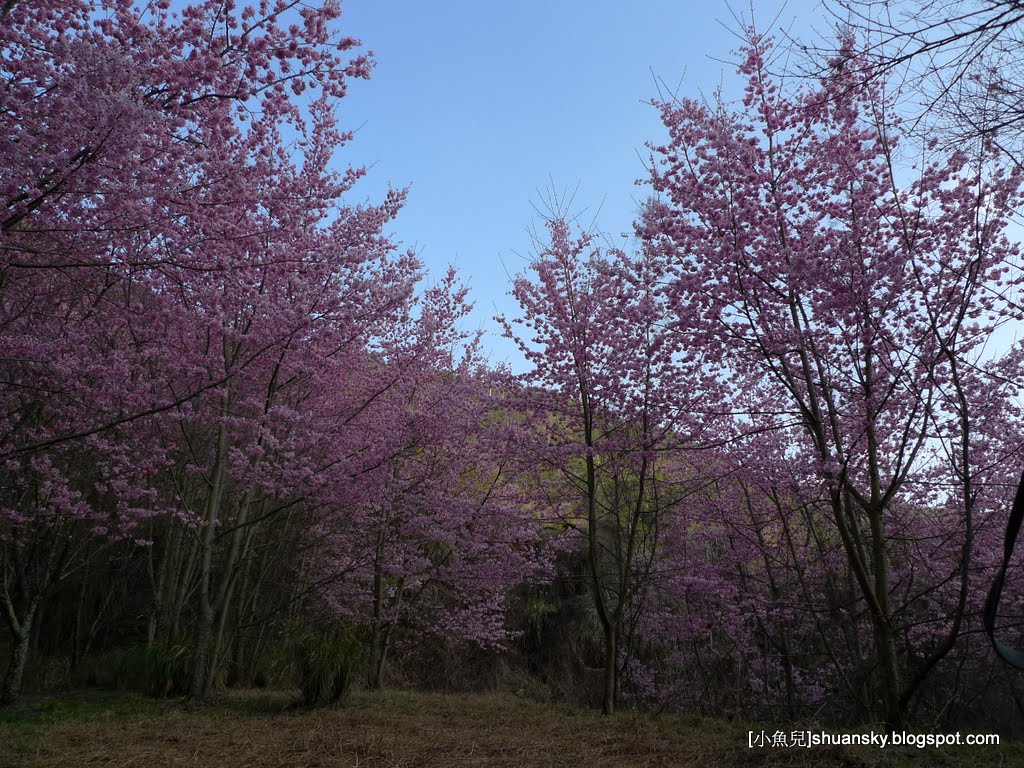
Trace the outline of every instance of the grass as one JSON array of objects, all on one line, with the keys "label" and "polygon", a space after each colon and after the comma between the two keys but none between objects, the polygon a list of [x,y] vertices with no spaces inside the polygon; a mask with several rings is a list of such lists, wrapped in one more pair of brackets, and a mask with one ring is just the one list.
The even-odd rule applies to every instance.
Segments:
[{"label": "grass", "polygon": [[590,766],[594,768],[664,766],[704,768],[816,766],[851,768],[882,766],[913,768],[1024,765],[1024,744],[1014,743],[992,748],[958,747],[937,750],[857,748],[747,749],[747,725],[721,720],[624,712],[608,719],[592,712],[535,702],[506,694],[451,695],[391,691],[375,693],[356,691],[344,708],[311,710],[292,707],[297,695],[289,692],[246,692],[221,695],[210,705],[191,712],[179,702],[159,701],[121,694],[75,694],[56,699],[34,699],[0,713],[0,768],[115,766],[119,768],[211,767],[391,768],[421,766]]}]

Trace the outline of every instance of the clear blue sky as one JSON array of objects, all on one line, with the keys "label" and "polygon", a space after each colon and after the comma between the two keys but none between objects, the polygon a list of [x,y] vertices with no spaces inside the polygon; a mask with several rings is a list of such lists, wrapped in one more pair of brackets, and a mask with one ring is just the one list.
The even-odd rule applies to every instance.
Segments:
[{"label": "clear blue sky", "polygon": [[[647,102],[657,94],[656,77],[683,95],[711,94],[719,84],[736,85],[730,54],[738,45],[732,11],[722,0],[695,2],[663,0],[504,0],[343,0],[342,32],[361,38],[378,60],[372,80],[354,83],[339,112],[346,128],[358,129],[355,140],[338,159],[373,167],[352,193],[378,199],[389,184],[411,187],[408,204],[391,231],[398,240],[417,251],[434,277],[453,262],[470,285],[476,306],[472,323],[488,332],[485,344],[493,361],[508,360],[515,370],[524,367],[513,345],[501,338],[491,318],[495,313],[515,314],[507,273],[523,271],[531,251],[530,226],[538,222],[534,209],[553,185],[556,192],[576,191],[572,209],[614,237],[630,231],[637,202],[646,192],[633,182],[644,175],[645,141],[664,138],[656,112]],[[829,27],[818,0],[759,0],[752,10],[759,29],[774,33],[784,29],[799,37]],[[750,5],[733,4],[746,19],[752,18]]]}]

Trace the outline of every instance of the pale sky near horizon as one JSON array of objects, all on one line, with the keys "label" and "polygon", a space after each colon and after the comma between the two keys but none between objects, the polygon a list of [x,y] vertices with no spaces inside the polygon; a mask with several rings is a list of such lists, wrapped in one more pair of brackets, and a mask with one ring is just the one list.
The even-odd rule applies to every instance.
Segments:
[{"label": "pale sky near horizon", "polygon": [[389,184],[411,187],[407,205],[390,230],[396,239],[417,251],[434,278],[453,262],[470,286],[475,306],[471,328],[483,327],[489,359],[523,370],[525,363],[491,318],[498,313],[515,314],[515,304],[508,295],[510,276],[525,269],[532,249],[529,232],[540,220],[536,211],[550,194],[572,199],[571,211],[621,243],[646,192],[634,182],[644,175],[645,141],[661,141],[665,135],[651,101],[660,87],[684,96],[710,95],[719,86],[738,87],[731,54],[739,45],[737,16],[778,37],[809,38],[827,31],[833,22],[818,0],[760,0],[729,6],[722,0],[683,2],[668,0],[521,0],[512,3],[483,0],[344,0],[340,32],[360,38],[378,61],[371,81],[353,83],[339,110],[345,128],[358,130],[354,141],[337,155],[340,162],[371,167],[349,200],[379,199]]}]

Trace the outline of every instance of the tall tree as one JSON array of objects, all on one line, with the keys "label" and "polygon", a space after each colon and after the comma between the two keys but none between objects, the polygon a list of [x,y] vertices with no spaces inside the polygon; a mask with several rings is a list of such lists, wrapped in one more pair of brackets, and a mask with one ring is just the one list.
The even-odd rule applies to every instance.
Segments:
[{"label": "tall tree", "polygon": [[365,442],[345,445],[360,456],[319,474],[329,479],[317,495],[323,509],[309,533],[314,539],[298,576],[303,583],[321,584],[316,593],[327,614],[350,625],[369,627],[368,683],[373,689],[383,685],[385,665],[395,638],[421,640],[432,635],[462,646],[501,647],[511,636],[506,623],[506,600],[513,588],[545,574],[539,520],[524,499],[510,454],[502,403],[490,392],[499,388],[494,376],[481,365],[477,338],[458,329],[469,308],[466,289],[458,284],[453,271],[407,306],[408,313],[391,324],[375,343],[374,379],[379,395],[360,418],[367,426]]},{"label": "tall tree", "polygon": [[1020,178],[963,153],[923,163],[915,179],[903,186],[898,145],[902,129],[880,80],[863,89],[856,73],[862,68],[849,43],[820,84],[787,93],[767,69],[770,42],[752,32],[740,71],[747,81],[741,110],[687,100],[661,105],[668,142],[653,148],[658,160],[651,177],[655,193],[641,226],[644,238],[662,251],[675,270],[678,302],[696,322],[688,331],[715,351],[739,392],[758,393],[764,411],[785,414],[799,427],[793,446],[811,457],[860,596],[872,620],[882,716],[894,726],[902,723],[921,675],[909,674],[902,612],[893,604],[893,548],[901,506],[916,494],[914,484],[941,465],[942,505],[956,511],[945,523],[959,554],[956,568],[961,611],[946,627],[947,638],[934,649],[940,659],[955,643],[968,590],[977,499],[992,459],[978,460],[978,429],[998,414],[984,388],[965,379],[986,368],[986,344],[1006,315],[999,295],[1018,252],[1005,237],[1007,214],[1015,203]]},{"label": "tall tree", "polygon": [[[0,10],[0,121],[0,338],[3,504],[0,520],[0,597],[15,649],[4,685],[4,698],[17,696],[29,634],[40,604],[103,538],[139,535],[139,524],[163,512],[200,529],[198,543],[176,600],[195,589],[198,602],[192,694],[207,690],[214,623],[230,600],[247,525],[267,502],[265,488],[253,485],[233,498],[227,490],[297,451],[299,419],[288,419],[313,369],[341,358],[356,358],[400,304],[410,298],[418,264],[410,255],[396,256],[382,229],[403,203],[398,191],[376,206],[345,207],[340,200],[362,171],[333,169],[333,152],[351,136],[339,130],[333,108],[352,78],[368,77],[371,61],[351,52],[359,42],[333,32],[341,6],[332,0],[313,6],[291,0],[265,0],[251,5],[205,0],[171,11],[169,2],[14,1]],[[168,548],[170,569],[182,547]]]},{"label": "tall tree", "polygon": [[[662,518],[674,505],[678,495],[667,487],[661,474],[666,455],[713,426],[716,382],[704,376],[701,354],[684,346],[683,335],[671,332],[671,298],[663,290],[666,278],[661,260],[646,252],[632,258],[620,251],[603,252],[588,233],[574,238],[569,221],[556,217],[547,223],[550,238],[531,265],[533,276],[517,278],[512,292],[524,314],[516,323],[529,330],[528,336],[517,335],[513,323],[505,322],[506,334],[515,339],[534,368],[527,376],[523,407],[538,414],[541,431],[532,451],[541,473],[541,488],[568,528],[578,532],[584,540],[593,605],[604,635],[604,685],[601,710],[607,715],[615,711],[623,662],[623,631],[649,588]],[[702,412],[709,418],[702,424],[692,417]]]}]

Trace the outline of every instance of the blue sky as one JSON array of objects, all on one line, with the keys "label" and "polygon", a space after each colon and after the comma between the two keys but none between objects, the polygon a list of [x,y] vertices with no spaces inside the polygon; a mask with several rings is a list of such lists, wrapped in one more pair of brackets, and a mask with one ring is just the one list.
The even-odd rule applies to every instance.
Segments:
[{"label": "blue sky", "polygon": [[[512,344],[502,338],[491,319],[496,313],[515,314],[514,302],[507,296],[510,275],[525,269],[531,249],[530,228],[539,222],[535,211],[552,189],[559,195],[575,195],[571,209],[621,243],[645,190],[633,183],[644,175],[645,141],[663,138],[656,110],[647,103],[657,94],[658,81],[683,95],[712,94],[718,85],[736,86],[730,54],[738,45],[734,15],[722,0],[691,2],[664,0],[524,0],[500,2],[478,0],[343,0],[342,32],[361,38],[378,60],[372,81],[354,83],[339,112],[346,128],[357,129],[355,141],[338,156],[341,161],[372,166],[353,194],[378,199],[389,184],[410,187],[409,202],[392,229],[395,238],[418,252],[434,277],[453,262],[470,285],[476,306],[471,323],[488,331],[485,344],[493,362],[508,361],[517,371],[524,366]],[[755,4],[752,15],[760,29],[802,36],[829,26],[818,0],[767,0]],[[732,6],[750,20],[750,5]]]}]

